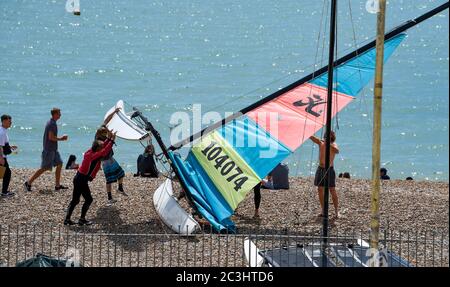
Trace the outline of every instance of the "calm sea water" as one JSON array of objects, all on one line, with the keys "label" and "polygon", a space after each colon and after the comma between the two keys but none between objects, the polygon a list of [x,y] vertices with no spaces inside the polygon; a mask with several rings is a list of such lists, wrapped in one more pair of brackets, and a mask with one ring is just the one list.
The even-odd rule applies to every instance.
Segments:
[{"label": "calm sea water", "polygon": [[[247,1],[169,1],[81,0],[81,17],[65,12],[66,1],[0,0],[0,112],[13,115],[13,126],[10,132],[10,141],[20,147],[19,153],[10,157],[12,167],[39,167],[42,144],[42,133],[52,107],[57,106],[63,109],[58,131],[69,135],[70,141],[60,143],[60,151],[65,160],[71,153],[80,156],[90,145],[96,127],[100,124],[105,113],[119,99],[141,108],[168,142],[170,131],[168,125],[171,114],[177,111],[191,112],[193,104],[202,104],[202,111],[214,110],[223,113],[238,110],[311,72],[315,63],[320,66],[326,63],[327,48],[323,46],[326,24],[321,25],[329,12],[322,1],[263,0]],[[382,143],[382,163],[389,171],[391,178],[403,179],[409,176],[419,179],[449,181],[449,49],[448,10],[409,31],[407,38],[385,67]],[[337,136],[341,151],[335,163],[337,172],[349,171],[353,177],[369,178],[371,173],[371,140],[372,98],[370,86],[339,115]],[[365,0],[342,0],[339,5],[338,26],[338,47],[341,54],[373,38],[375,34],[376,16],[365,11]],[[389,1],[386,27],[391,28],[441,4],[445,1]],[[306,143],[288,160],[292,173],[307,176],[316,169],[317,151],[310,143]],[[119,141],[115,157],[129,171],[135,170],[135,161],[142,148],[139,143]]]}]

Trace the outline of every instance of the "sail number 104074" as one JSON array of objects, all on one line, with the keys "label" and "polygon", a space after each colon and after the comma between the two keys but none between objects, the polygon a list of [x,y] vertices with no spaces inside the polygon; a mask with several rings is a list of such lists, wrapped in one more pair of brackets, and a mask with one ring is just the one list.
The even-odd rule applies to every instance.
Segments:
[{"label": "sail number 104074", "polygon": [[201,151],[206,158],[219,172],[228,182],[234,182],[234,191],[239,191],[242,187],[244,183],[248,180],[248,177],[244,175],[244,173],[230,157],[224,152],[222,147],[217,145],[219,144],[213,140],[206,148]]}]

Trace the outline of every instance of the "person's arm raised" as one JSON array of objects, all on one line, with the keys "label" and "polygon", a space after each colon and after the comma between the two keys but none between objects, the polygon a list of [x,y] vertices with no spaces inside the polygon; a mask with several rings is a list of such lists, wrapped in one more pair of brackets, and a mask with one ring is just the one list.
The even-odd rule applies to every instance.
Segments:
[{"label": "person's arm raised", "polygon": [[321,140],[317,137],[313,135],[313,136],[310,137],[311,140],[315,143],[320,145],[321,144]]},{"label": "person's arm raised", "polygon": [[107,139],[104,143],[104,145],[102,149],[98,151],[93,153],[92,156],[92,160],[95,160],[99,158],[107,156],[110,151],[112,150],[112,146],[114,142],[109,139]]},{"label": "person's arm raised", "polygon": [[105,142],[104,146],[101,151],[96,152],[93,156],[94,158],[105,157],[110,152],[111,152],[113,144],[115,143],[116,135],[117,132],[111,133],[113,132],[109,132],[110,136],[111,135]]},{"label": "person's arm raised", "polygon": [[108,116],[104,121],[103,125],[106,126],[111,120],[115,114],[119,112],[121,108],[116,108],[112,113],[108,115]]}]

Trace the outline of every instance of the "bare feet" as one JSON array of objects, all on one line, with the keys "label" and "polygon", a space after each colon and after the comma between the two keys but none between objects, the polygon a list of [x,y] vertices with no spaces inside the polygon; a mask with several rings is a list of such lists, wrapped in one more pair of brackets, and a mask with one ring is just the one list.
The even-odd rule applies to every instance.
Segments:
[{"label": "bare feet", "polygon": [[259,217],[259,209],[255,208],[255,210],[253,218],[258,219]]},{"label": "bare feet", "polygon": [[339,213],[336,209],[334,218],[337,219],[339,218]]}]

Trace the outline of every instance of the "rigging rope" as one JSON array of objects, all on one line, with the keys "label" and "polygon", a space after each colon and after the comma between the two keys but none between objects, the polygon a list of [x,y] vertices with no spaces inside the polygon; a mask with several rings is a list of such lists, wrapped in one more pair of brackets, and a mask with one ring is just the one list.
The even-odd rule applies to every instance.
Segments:
[{"label": "rigging rope", "polygon": [[[317,54],[320,47],[320,41],[322,26],[322,22],[325,14],[324,26],[323,24],[324,30],[322,37],[322,48],[319,67],[323,66],[325,50],[327,37],[327,30],[329,19],[329,9],[328,0],[324,0],[323,3],[321,21],[319,34],[317,46]],[[309,183],[308,188],[308,193],[310,196],[306,198],[306,205],[308,210],[311,210],[311,202],[315,201],[315,196],[313,192],[314,186],[311,182],[311,180],[306,181]],[[307,177],[311,178],[313,174],[313,166],[316,161],[312,159],[314,158],[316,144],[314,142],[311,147],[310,159],[309,164],[309,171]],[[298,175],[298,168],[300,164],[297,164],[297,170],[296,175]],[[321,129],[321,139],[323,136],[323,129]],[[317,118],[314,118],[314,122],[316,123]],[[321,123],[323,126],[323,118]],[[317,59],[315,57],[315,64]],[[326,8],[326,11],[323,9]],[[305,124],[306,126],[306,121]]]},{"label": "rigging rope", "polygon": [[[338,85],[338,69],[336,69],[335,74],[333,68],[333,73],[336,76],[332,79],[334,80],[336,85],[336,89],[334,91],[334,97],[333,101],[335,110],[337,111],[338,103],[338,93],[337,89]],[[335,55],[335,59],[338,59],[338,21],[339,17],[336,17],[335,36],[336,34],[335,41],[335,46],[334,50]],[[339,113],[336,113],[335,116],[335,133],[338,133],[336,132],[339,128]]]},{"label": "rigging rope", "polygon": [[[349,0],[348,2],[350,17],[351,25],[352,29],[353,43],[356,49],[356,51],[359,47],[358,42],[357,44],[356,34],[355,23],[354,25],[353,15],[351,7],[351,1]],[[361,109],[362,104],[364,102],[366,115],[370,115],[369,114],[368,104],[366,100],[365,93],[361,93],[359,109],[360,113],[363,110]],[[360,83],[362,83],[362,80],[361,69],[358,69],[358,72]],[[371,136],[368,131],[370,129],[364,129],[364,130],[367,134],[366,133],[367,138],[370,138]],[[370,117],[366,116],[367,120],[370,126],[372,126],[372,121],[371,123]],[[359,56],[358,53],[357,56]]]},{"label": "rigging rope", "polygon": [[[327,23],[328,15],[328,5],[326,5],[326,0],[323,1],[321,20],[320,21],[319,32],[318,36],[317,43],[316,51],[314,59],[314,67],[313,78],[315,75],[317,63],[317,59],[320,47],[320,41],[323,24],[324,16],[325,15],[327,15],[325,20],[325,24]],[[300,166],[300,152],[297,152],[298,156],[298,159],[296,165],[296,170],[295,175],[298,175],[298,170]],[[323,54],[324,46],[322,46],[322,52],[320,64],[320,68],[322,66],[323,58]],[[306,128],[306,122],[305,120],[303,129],[305,130]],[[311,166],[309,171],[308,178],[311,174]],[[302,141],[304,141],[304,132],[302,136]],[[325,14],[324,11],[326,7],[327,9],[327,13]],[[312,86],[310,89],[310,96],[312,92]],[[312,155],[311,153],[311,161],[309,162],[312,162],[313,153]],[[313,150],[315,145],[313,145],[312,148]],[[325,37],[325,32],[323,33],[324,37]]]},{"label": "rigging rope", "polygon": [[[328,27],[329,17],[329,8],[328,1],[324,0],[324,4],[326,7],[325,16],[326,14],[322,43],[322,50],[320,64],[321,68],[323,66],[325,50],[326,44]],[[308,177],[312,177],[313,171],[312,173],[313,165],[313,161],[315,146],[315,144],[313,144],[311,149],[310,164],[310,168]],[[321,134],[320,136],[322,139],[323,135],[323,129],[321,129]],[[322,125],[324,124],[322,120]]]}]

